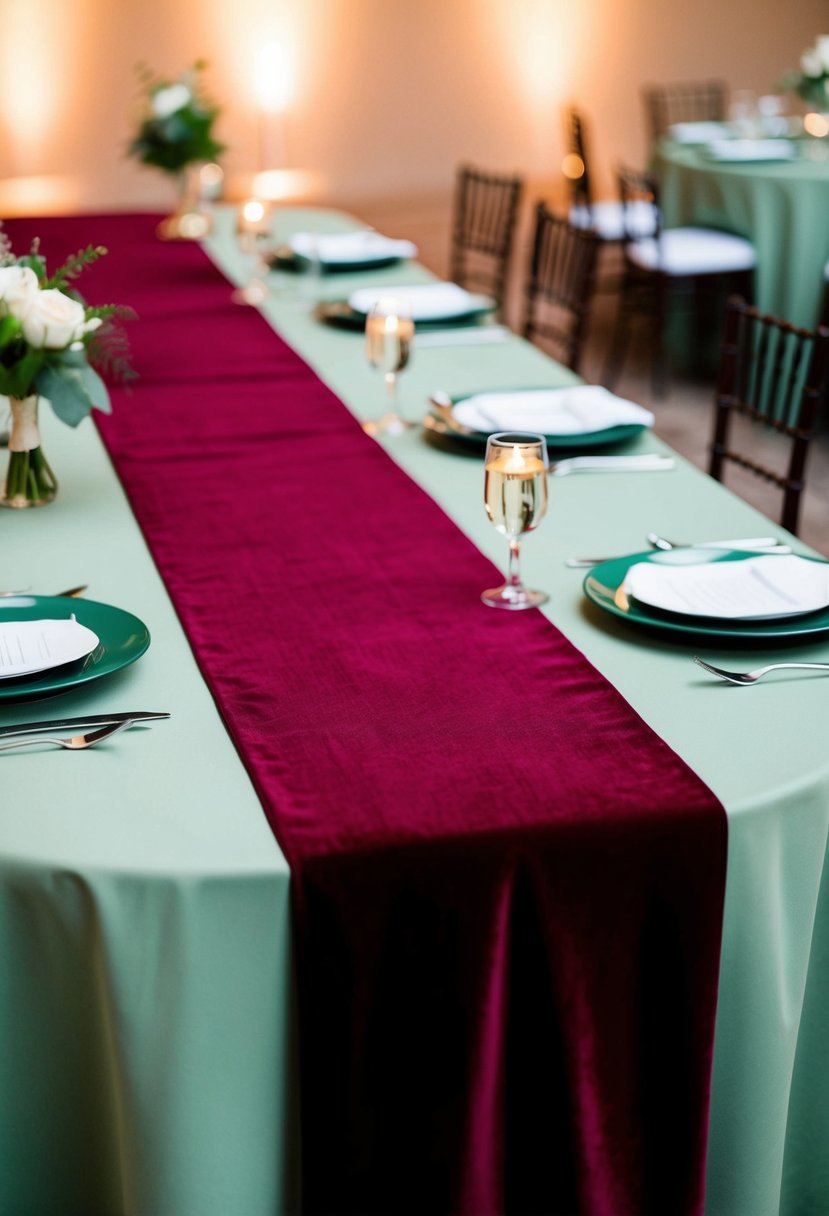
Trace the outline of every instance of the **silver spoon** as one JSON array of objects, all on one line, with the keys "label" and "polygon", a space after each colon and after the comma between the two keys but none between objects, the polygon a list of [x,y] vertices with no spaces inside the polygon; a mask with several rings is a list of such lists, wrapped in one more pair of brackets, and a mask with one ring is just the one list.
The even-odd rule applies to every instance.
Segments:
[{"label": "silver spoon", "polygon": [[704,661],[695,655],[693,661],[710,673],[726,681],[740,685],[749,685],[755,683],[766,674],[775,670],[788,669],[805,669],[829,672],[829,663],[787,662],[771,664],[746,672],[736,672],[720,668]]},{"label": "silver spoon", "polygon": [[111,736],[129,728],[133,725],[133,719],[126,719],[87,733],[63,738],[50,736],[33,736],[16,740],[0,743],[0,751],[42,744],[51,744],[69,750],[85,750],[95,746]]},{"label": "silver spoon", "polygon": [[678,548],[696,547],[753,550],[772,550],[776,552],[791,552],[790,548],[779,541],[774,537],[761,537],[732,539],[719,541],[709,541],[693,543],[672,541],[654,532],[648,532],[645,537],[649,544],[658,549],[668,551]]}]

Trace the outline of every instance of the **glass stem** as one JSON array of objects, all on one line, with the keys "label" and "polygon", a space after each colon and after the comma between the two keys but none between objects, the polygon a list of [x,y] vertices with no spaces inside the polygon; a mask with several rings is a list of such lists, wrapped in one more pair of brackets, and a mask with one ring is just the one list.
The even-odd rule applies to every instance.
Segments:
[{"label": "glass stem", "polygon": [[510,551],[507,578],[507,584],[510,588],[518,590],[522,588],[519,566],[520,552],[520,541],[516,538],[512,536],[509,540]]},{"label": "glass stem", "polygon": [[389,413],[395,416],[398,414],[397,401],[397,377],[395,372],[385,372],[385,378],[389,410]]}]

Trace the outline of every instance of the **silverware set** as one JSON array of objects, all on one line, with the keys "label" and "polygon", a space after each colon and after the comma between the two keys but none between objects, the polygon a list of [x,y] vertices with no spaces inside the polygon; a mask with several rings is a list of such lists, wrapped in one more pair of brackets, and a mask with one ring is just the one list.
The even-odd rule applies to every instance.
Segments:
[{"label": "silverware set", "polygon": [[[69,751],[86,750],[135,725],[171,717],[169,712],[129,711],[89,715],[0,726],[0,751],[11,750],[28,746],[53,745]],[[73,730],[77,733],[64,736],[61,732]]]},{"label": "silverware set", "polygon": [[[679,542],[671,541],[654,532],[648,532],[645,539],[652,548],[663,551],[689,548],[720,549],[730,549],[761,554],[765,553],[782,555],[792,553],[791,547],[773,537],[738,538],[726,540],[711,540],[700,542]],[[566,558],[564,565],[571,568],[591,567],[615,559],[610,555],[601,557],[583,556]]]}]

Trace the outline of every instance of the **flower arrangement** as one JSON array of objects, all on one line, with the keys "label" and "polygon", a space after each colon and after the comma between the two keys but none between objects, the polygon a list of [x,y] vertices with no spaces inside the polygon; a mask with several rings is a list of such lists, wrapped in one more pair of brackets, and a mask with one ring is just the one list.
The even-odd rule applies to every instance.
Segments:
[{"label": "flower arrangement", "polygon": [[54,475],[41,450],[37,416],[38,398],[47,398],[58,418],[74,427],[94,408],[110,410],[109,394],[100,372],[126,379],[134,374],[129,366],[125,336],[117,321],[131,314],[128,309],[115,305],[87,307],[70,285],[81,272],[108,251],[100,246],[89,246],[71,257],[50,276],[37,239],[27,254],[16,257],[6,234],[0,230],[0,393],[10,399],[12,422],[4,503],[21,507],[51,500],[56,490]]},{"label": "flower arrangement", "polygon": [[219,114],[219,109],[205,97],[201,89],[200,75],[207,64],[200,60],[178,78],[171,80],[158,77],[145,67],[138,68],[146,93],[146,109],[140,121],[138,133],[129,146],[129,153],[142,163],[172,174],[178,174],[194,162],[214,161],[225,148],[212,135],[213,125]]},{"label": "flower arrangement", "polygon": [[817,36],[815,44],[803,52],[800,62],[800,69],[787,73],[781,82],[781,87],[793,91],[806,102],[822,110],[829,110],[829,35]]}]

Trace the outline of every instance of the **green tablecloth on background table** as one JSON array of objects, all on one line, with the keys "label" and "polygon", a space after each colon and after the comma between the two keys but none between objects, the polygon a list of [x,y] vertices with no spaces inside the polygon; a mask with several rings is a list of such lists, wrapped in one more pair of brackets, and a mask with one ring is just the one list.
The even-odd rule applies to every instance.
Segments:
[{"label": "green tablecloth on background table", "polygon": [[760,309],[798,325],[811,327],[817,324],[824,287],[823,269],[829,258],[829,140],[800,141],[798,158],[788,161],[726,162],[713,160],[703,147],[691,146],[663,138],[655,150],[654,165],[660,180],[660,196],[666,226],[696,225],[719,227],[751,240],[757,249],[756,301]]},{"label": "green tablecloth on background table", "polygon": [[[0,836],[0,1215],[258,1216],[291,1210],[296,1121],[292,1112],[288,870],[209,696],[92,424],[70,432],[46,413],[44,444],[62,481],[58,501],[42,511],[0,512],[3,586],[52,591],[84,580],[90,597],[130,609],[150,626],[153,645],[135,666],[36,708],[0,703],[0,722],[115,707],[171,710],[172,719],[118,738],[96,753],[30,752],[1,757]],[[829,1173],[822,1148],[829,1133],[829,1067],[824,1046],[829,990],[829,909],[821,889],[829,824],[829,758],[822,730],[828,685],[819,678],[776,680],[746,691],[713,682],[689,661],[696,645],[629,629],[585,603],[582,573],[562,564],[567,555],[644,550],[648,528],[685,539],[765,533],[769,522],[679,458],[672,473],[553,478],[549,515],[523,546],[526,581],[551,592],[546,613],[719,795],[729,814],[729,869],[711,1126],[708,1211],[713,1216],[762,1216],[829,1211]],[[427,393],[572,380],[536,350],[512,335],[507,342],[476,346],[418,346],[400,384],[403,413],[422,418]],[[265,314],[360,418],[381,413],[384,385],[365,363],[361,334],[321,326],[311,315],[306,281],[280,273]],[[483,513],[481,455],[448,454],[413,429],[383,445],[496,564],[505,567],[505,544]],[[415,265],[322,281],[327,295],[345,295],[357,282],[412,283],[428,276]],[[209,249],[228,274],[241,281],[249,269],[231,241],[232,215],[223,211]],[[338,229],[349,221],[332,213],[278,211],[279,236],[297,228]],[[726,665],[766,660],[774,649],[705,651]],[[827,658],[827,641],[796,647],[802,657]],[[664,449],[647,434],[631,450]]]}]

